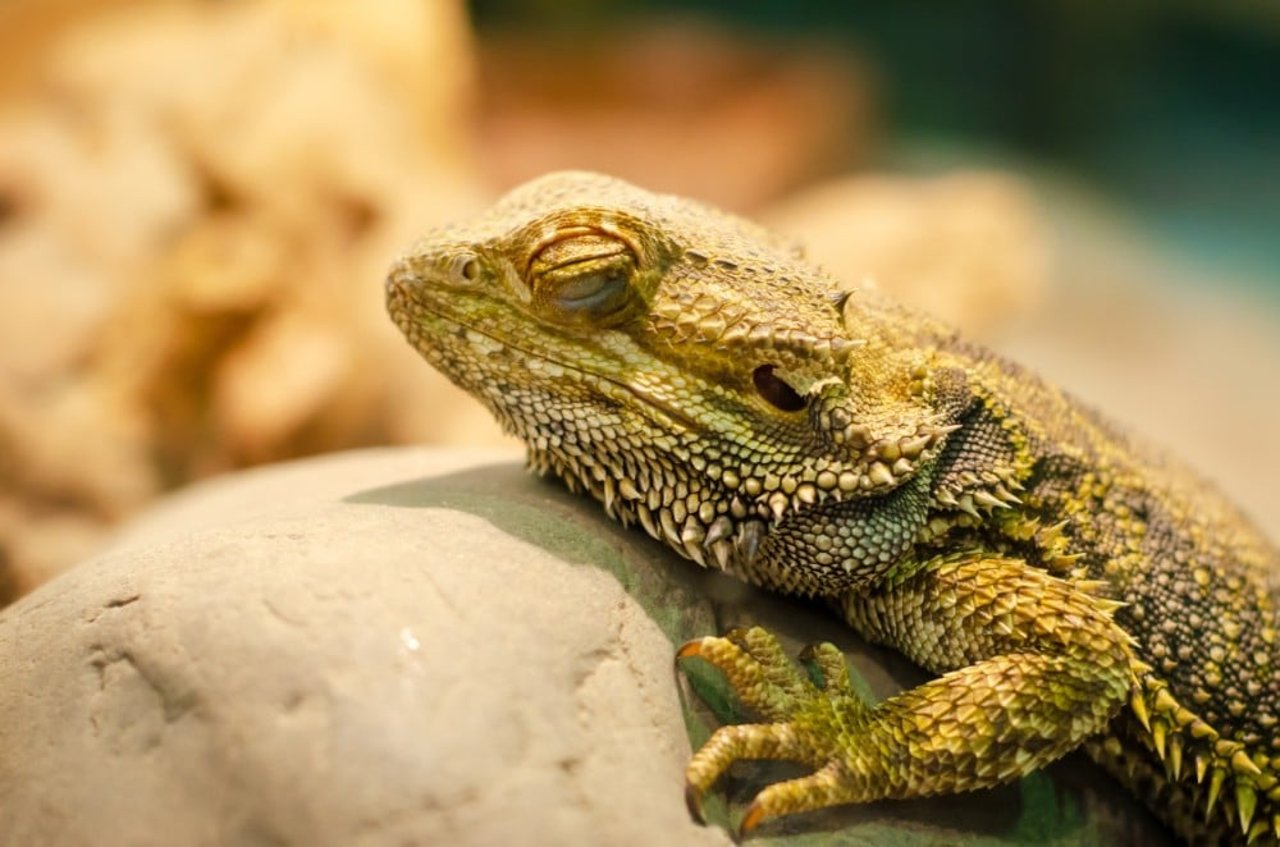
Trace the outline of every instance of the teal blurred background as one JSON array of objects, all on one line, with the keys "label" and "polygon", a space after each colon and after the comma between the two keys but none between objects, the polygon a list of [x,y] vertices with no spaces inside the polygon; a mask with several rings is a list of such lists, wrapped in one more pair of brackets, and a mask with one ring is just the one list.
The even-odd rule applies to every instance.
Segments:
[{"label": "teal blurred background", "polygon": [[1098,188],[1161,243],[1210,273],[1227,269],[1230,276],[1280,298],[1280,3],[1273,2],[1144,2],[1076,3],[1063,0],[929,2],[779,2],[775,0],[619,0],[610,3],[472,0],[478,31],[568,31],[587,41],[600,32],[616,33],[635,20],[693,15],[711,24],[758,36],[806,40],[859,57],[873,72],[886,132],[871,165],[917,170],[978,161],[1056,170]]}]

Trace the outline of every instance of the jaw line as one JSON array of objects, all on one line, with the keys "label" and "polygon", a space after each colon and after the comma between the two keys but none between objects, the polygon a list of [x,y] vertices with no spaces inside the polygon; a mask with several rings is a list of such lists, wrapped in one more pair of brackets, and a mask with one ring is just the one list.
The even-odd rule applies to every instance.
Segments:
[{"label": "jaw line", "polygon": [[704,430],[694,419],[683,412],[658,401],[646,392],[632,385],[609,376],[584,370],[579,366],[567,363],[556,357],[534,353],[520,345],[465,323],[424,303],[407,291],[402,291],[403,295],[417,307],[432,317],[454,328],[482,335],[496,343],[516,351],[528,358],[549,362],[561,368],[608,382],[638,400],[640,404],[667,418],[673,423],[687,431],[696,432]]}]

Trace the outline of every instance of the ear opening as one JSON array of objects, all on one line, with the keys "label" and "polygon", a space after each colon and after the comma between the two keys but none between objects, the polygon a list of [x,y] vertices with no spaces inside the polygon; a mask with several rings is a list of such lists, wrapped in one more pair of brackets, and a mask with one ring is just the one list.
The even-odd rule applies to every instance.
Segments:
[{"label": "ear opening", "polygon": [[806,399],[792,386],[777,374],[775,364],[765,364],[755,368],[752,374],[753,384],[758,394],[771,405],[783,412],[797,412],[805,409],[808,404]]}]

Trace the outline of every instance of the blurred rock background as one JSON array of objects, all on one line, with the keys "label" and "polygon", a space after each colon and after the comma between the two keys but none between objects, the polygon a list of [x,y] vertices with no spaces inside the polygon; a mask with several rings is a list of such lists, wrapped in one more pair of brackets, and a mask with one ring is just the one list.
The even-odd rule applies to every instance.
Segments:
[{"label": "blurred rock background", "polygon": [[856,3],[420,0],[12,0],[0,5],[0,603],[100,549],[115,525],[162,492],[238,467],[372,443],[499,441],[487,414],[417,359],[383,315],[380,284],[387,265],[426,227],[474,212],[511,185],[555,167],[602,169],[651,188],[691,194],[763,220],[806,244],[812,256],[850,286],[878,285],[960,324],[1185,456],[1269,527],[1280,526],[1280,452],[1271,433],[1280,423],[1280,61],[1280,11],[1270,3],[1115,2],[1102,8],[1056,2]]}]

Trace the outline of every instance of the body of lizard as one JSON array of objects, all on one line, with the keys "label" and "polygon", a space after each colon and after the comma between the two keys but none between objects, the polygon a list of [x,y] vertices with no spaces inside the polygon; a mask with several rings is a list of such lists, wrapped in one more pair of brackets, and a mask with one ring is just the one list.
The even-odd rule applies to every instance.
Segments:
[{"label": "body of lizard", "polygon": [[776,591],[825,598],[866,639],[893,647],[939,677],[872,707],[853,693],[841,653],[826,644],[807,652],[808,675],[798,672],[768,633],[754,628],[691,642],[680,651],[715,663],[763,723],[723,727],[694,755],[686,774],[692,807],[739,758],[785,758],[810,765],[812,774],[764,788],[745,814],[744,831],[771,817],[838,804],[959,792],[1014,780],[1082,745],[1189,841],[1275,840],[1280,832],[1280,654],[1276,646],[1279,556],[1255,528],[1208,485],[1036,376],[959,337],[945,325],[869,292],[845,292],[788,244],[753,224],[684,199],[656,195],[604,176],[566,172],[525,184],[478,219],[431,234],[394,266],[387,283],[389,312],[414,346],[528,444],[531,465],[592,494],[615,519],[640,526],[684,556]]}]

